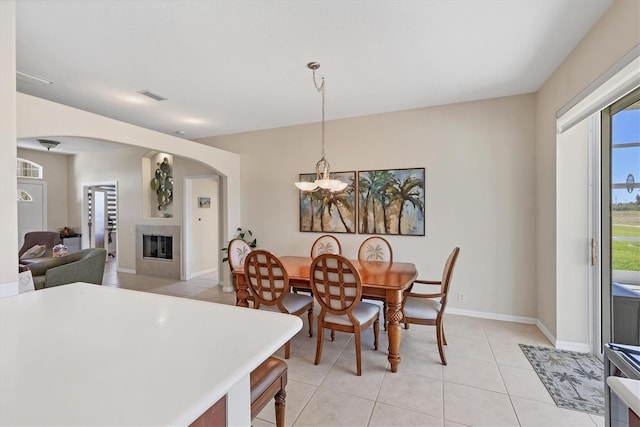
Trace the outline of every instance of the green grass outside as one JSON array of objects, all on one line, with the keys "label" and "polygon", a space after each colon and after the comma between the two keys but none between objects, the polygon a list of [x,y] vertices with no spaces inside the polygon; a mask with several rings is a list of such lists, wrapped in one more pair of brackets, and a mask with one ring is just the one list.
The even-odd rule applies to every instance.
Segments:
[{"label": "green grass outside", "polygon": [[612,266],[614,270],[635,271],[640,271],[640,242],[620,241],[612,241]]},{"label": "green grass outside", "polygon": [[612,236],[617,237],[640,237],[640,227],[635,226],[619,225],[613,225],[612,230]]},{"label": "green grass outside", "polygon": [[[612,241],[612,266],[614,270],[635,271],[640,271],[640,242],[624,241]],[[621,211],[613,209],[612,214],[612,237],[625,237],[640,238],[640,210],[627,210]]]}]

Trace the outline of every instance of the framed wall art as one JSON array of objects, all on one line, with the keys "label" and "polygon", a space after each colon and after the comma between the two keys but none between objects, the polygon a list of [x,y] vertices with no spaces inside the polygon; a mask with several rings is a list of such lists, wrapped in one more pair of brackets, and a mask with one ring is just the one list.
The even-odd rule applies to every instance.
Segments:
[{"label": "framed wall art", "polygon": [[358,228],[360,234],[376,234],[424,236],[425,232],[425,168],[417,168],[413,169],[398,169],[358,171]]},{"label": "framed wall art", "polygon": [[[329,177],[348,183],[347,189],[335,193],[321,189],[311,192],[300,191],[299,208],[300,219],[299,223],[301,232],[346,233],[356,233],[356,220],[355,171],[348,172],[331,172]],[[312,181],[316,179],[316,173],[300,174],[300,181]]]},{"label": "framed wall art", "polygon": [[210,208],[211,204],[211,200],[210,197],[198,197],[198,207],[201,208]]}]

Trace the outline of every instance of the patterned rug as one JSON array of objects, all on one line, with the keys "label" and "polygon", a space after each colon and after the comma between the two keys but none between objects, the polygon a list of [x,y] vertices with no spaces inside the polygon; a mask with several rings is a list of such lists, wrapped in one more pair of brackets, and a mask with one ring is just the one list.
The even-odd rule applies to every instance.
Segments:
[{"label": "patterned rug", "polygon": [[603,363],[592,354],[560,350],[548,347],[542,347],[520,344],[521,348],[558,407],[596,414],[604,416],[604,370]]}]

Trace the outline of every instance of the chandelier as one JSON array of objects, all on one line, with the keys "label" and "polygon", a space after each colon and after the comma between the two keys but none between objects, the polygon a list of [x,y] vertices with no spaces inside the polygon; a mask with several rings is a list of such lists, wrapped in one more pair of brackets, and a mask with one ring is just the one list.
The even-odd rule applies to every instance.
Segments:
[{"label": "chandelier", "polygon": [[348,184],[336,179],[330,179],[330,166],[325,157],[325,78],[322,77],[319,86],[316,77],[316,71],[321,65],[317,62],[311,62],[306,65],[313,73],[313,80],[316,90],[321,94],[322,102],[322,128],[321,135],[322,147],[321,158],[316,164],[316,178],[314,182],[307,181],[294,183],[297,188],[304,192],[312,192],[321,188],[333,192],[338,192],[344,190]]}]

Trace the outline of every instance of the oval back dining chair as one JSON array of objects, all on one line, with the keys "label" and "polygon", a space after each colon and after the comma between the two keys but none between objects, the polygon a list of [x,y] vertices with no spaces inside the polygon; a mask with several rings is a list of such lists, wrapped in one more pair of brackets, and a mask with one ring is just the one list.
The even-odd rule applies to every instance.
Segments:
[{"label": "oval back dining chair", "polygon": [[315,365],[319,364],[322,353],[324,328],[330,329],[333,342],[336,330],[353,333],[355,338],[357,371],[357,375],[361,377],[361,331],[373,324],[374,328],[374,349],[378,350],[379,322],[379,309],[377,305],[361,301],[362,293],[362,284],[360,274],[350,261],[340,255],[334,254],[322,254],[314,259],[310,268],[310,281],[313,293],[321,308],[318,318],[317,346],[316,350]]},{"label": "oval back dining chair", "polygon": [[[250,292],[254,298],[254,308],[259,309],[262,305],[275,308],[284,313],[298,316],[308,311],[309,337],[313,337],[313,311],[314,301],[312,296],[300,295],[289,292],[289,280],[288,275],[280,260],[276,256],[265,250],[254,250],[247,255],[244,265],[245,277]],[[285,347],[285,359],[289,359],[290,351],[290,342],[286,342]]]},{"label": "oval back dining chair", "polygon": [[[358,259],[361,261],[370,261],[391,263],[393,259],[393,252],[390,243],[382,237],[378,236],[371,236],[363,241],[360,246],[358,252]],[[384,329],[387,330],[387,319],[386,321],[387,304],[384,297],[367,297],[368,299],[382,301],[383,303],[383,321]]]},{"label": "oval back dining chair", "polygon": [[[413,284],[404,292],[402,306],[405,326],[405,330],[409,328],[409,324],[435,325],[438,347],[442,364],[447,365],[443,349],[443,345],[447,344],[444,332],[443,323],[443,315],[446,307],[448,294],[454,267],[460,250],[460,247],[455,247],[447,259],[443,272],[442,279],[439,281],[415,280]],[[440,292],[432,294],[413,292],[413,285],[416,283],[440,286]]]},{"label": "oval back dining chair", "polygon": [[387,240],[379,236],[371,236],[363,241],[358,250],[358,259],[362,261],[370,261],[393,262],[393,252],[391,246]]},{"label": "oval back dining chair", "polygon": [[[239,274],[244,274],[244,262],[246,257],[252,250],[249,244],[244,240],[240,238],[233,238],[228,245],[227,256],[229,265],[231,272],[231,279],[234,289],[236,292],[236,306],[238,303],[238,299],[237,294],[238,288],[236,276],[234,273]],[[247,301],[254,301],[252,294],[247,297]]]},{"label": "oval back dining chair", "polygon": [[339,241],[335,236],[329,235],[322,235],[316,239],[312,246],[311,251],[311,258],[315,258],[319,255],[327,253],[342,254],[341,245]]}]

